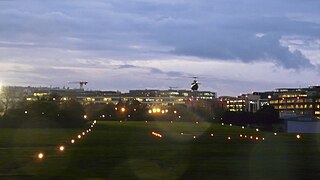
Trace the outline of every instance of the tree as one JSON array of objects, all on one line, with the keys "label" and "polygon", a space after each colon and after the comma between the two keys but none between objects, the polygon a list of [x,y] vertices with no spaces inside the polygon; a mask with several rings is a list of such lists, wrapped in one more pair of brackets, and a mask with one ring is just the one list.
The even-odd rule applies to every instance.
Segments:
[{"label": "tree", "polygon": [[0,92],[0,106],[1,106],[0,110],[2,110],[4,116],[7,113],[10,108],[14,108],[16,106],[17,102],[21,101],[23,97],[21,92],[11,87],[1,87]]},{"label": "tree", "polygon": [[60,106],[60,107],[58,119],[59,124],[64,127],[80,127],[84,125],[85,124],[84,117],[84,107],[78,102],[74,100],[70,100],[65,102]]},{"label": "tree", "polygon": [[32,116],[37,116],[49,118],[49,119],[54,120],[56,119],[59,112],[59,105],[51,101],[41,100],[37,100],[39,101],[32,102],[31,104],[27,105],[27,110],[29,115]]},{"label": "tree", "polygon": [[117,116],[115,108],[116,106],[112,103],[108,103],[110,104],[89,104],[85,106],[85,110],[86,114],[91,119],[108,120],[117,120],[118,117]]},{"label": "tree", "polygon": [[127,102],[126,106],[128,110],[127,117],[128,120],[141,121],[147,120],[148,118],[147,114],[148,110],[146,105],[144,104],[143,104],[137,100],[132,100]]},{"label": "tree", "polygon": [[275,110],[272,106],[266,106],[264,107],[258,111],[257,110],[256,114],[258,118],[260,123],[276,123],[280,122],[279,117],[279,112]]}]

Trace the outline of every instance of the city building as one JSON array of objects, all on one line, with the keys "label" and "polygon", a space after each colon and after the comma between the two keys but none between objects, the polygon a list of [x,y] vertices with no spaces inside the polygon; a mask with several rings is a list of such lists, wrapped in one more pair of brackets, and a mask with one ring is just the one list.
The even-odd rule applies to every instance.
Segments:
[{"label": "city building", "polygon": [[28,101],[35,101],[41,99],[47,99],[61,102],[73,99],[83,104],[106,104],[111,103],[116,104],[120,101],[127,102],[125,101],[136,100],[140,102],[149,106],[171,106],[184,104],[188,101],[193,100],[199,101],[204,100],[212,100],[216,99],[216,93],[208,91],[200,91],[178,90],[168,89],[170,90],[131,90],[127,93],[122,93],[118,91],[88,91],[81,89],[56,88],[38,87],[26,87],[22,88],[26,92],[23,97]]},{"label": "city building", "polygon": [[260,95],[248,94],[242,94],[242,95],[235,97],[226,98],[223,100],[227,102],[227,107],[228,111],[239,112],[253,112],[253,113],[260,109]]},{"label": "city building", "polygon": [[270,105],[272,105],[275,109],[279,111],[281,119],[286,117],[298,115],[313,116],[320,118],[320,86],[311,86],[308,88],[285,88],[277,89],[272,97],[269,101]]},{"label": "city building", "polygon": [[[280,118],[284,119],[288,117],[293,117],[299,115],[310,116],[320,118],[320,86],[311,86],[307,88],[279,88],[274,91],[258,92],[254,92],[250,94],[243,94],[237,97],[221,96],[217,100],[215,92],[205,91],[177,90],[173,89],[165,90],[145,89],[147,90],[131,90],[127,93],[123,93],[119,91],[89,91],[82,89],[56,88],[42,87],[5,87],[11,92],[5,95],[3,91],[0,101],[5,102],[12,102],[21,100],[21,98],[31,102],[41,99],[45,99],[62,102],[72,99],[84,104],[106,104],[111,103],[116,104],[120,101],[126,102],[127,101],[135,100],[152,107],[164,107],[178,105],[194,106],[196,103],[201,105],[206,104],[206,108],[210,107],[214,111],[221,111],[226,110],[236,112],[256,112],[264,106],[268,105],[272,106],[279,111]],[[0,108],[0,114],[4,112],[9,106]]]}]

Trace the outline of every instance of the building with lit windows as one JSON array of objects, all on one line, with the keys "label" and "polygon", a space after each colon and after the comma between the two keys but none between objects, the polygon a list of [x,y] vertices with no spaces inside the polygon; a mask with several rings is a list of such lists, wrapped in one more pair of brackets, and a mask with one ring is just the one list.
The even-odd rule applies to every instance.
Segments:
[{"label": "building with lit windows", "polygon": [[[35,101],[41,99],[46,99],[61,102],[73,99],[83,104],[107,104],[111,103],[116,104],[120,101],[127,102],[125,101],[135,100],[152,107],[164,107],[178,105],[193,105],[198,101],[206,101],[207,105],[209,103],[212,109],[227,109],[228,111],[239,112],[255,112],[266,105],[270,105],[274,107],[274,109],[278,110],[281,118],[293,117],[298,115],[311,116],[320,119],[320,86],[311,86],[307,88],[281,88],[274,91],[258,92],[254,92],[251,94],[245,94],[235,97],[223,96],[216,99],[216,92],[204,91],[176,90],[172,89],[166,90],[131,90],[127,93],[122,93],[118,91],[88,91],[81,89],[55,88],[41,87],[10,87],[10,92],[15,92],[12,94],[19,94],[19,96],[28,101]],[[20,98],[14,97],[18,100]]]},{"label": "building with lit windows", "polygon": [[280,117],[284,118],[297,115],[314,116],[318,118],[320,118],[320,86],[311,86],[308,88],[285,88],[277,89],[275,92],[274,96],[270,99],[270,103],[274,108],[280,112]]},{"label": "building with lit windows", "polygon": [[253,112],[253,113],[260,109],[260,107],[259,103],[260,97],[259,95],[249,94],[243,94],[243,95],[235,97],[226,98],[225,100],[227,103],[227,107],[228,111],[237,112]]},{"label": "building with lit windows", "polygon": [[41,87],[39,88],[26,88],[30,91],[26,96],[26,101],[35,101],[41,99],[47,99],[59,101],[65,101],[73,99],[83,104],[106,104],[111,103],[116,104],[120,101],[127,102],[125,101],[136,100],[140,102],[149,106],[158,106],[156,107],[165,106],[171,106],[184,104],[191,99],[194,100],[212,100],[216,98],[216,93],[208,91],[199,91],[177,90],[131,90],[127,93],[122,93],[118,91],[86,91],[82,89],[71,89],[49,88],[45,88]]}]

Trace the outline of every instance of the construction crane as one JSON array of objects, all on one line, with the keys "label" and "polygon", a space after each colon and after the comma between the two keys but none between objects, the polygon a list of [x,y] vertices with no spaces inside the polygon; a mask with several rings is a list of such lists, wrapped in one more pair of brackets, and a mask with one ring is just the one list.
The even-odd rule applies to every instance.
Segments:
[{"label": "construction crane", "polygon": [[82,88],[83,90],[83,86],[88,84],[88,82],[86,81],[76,81],[74,82],[68,82],[68,84],[79,84],[81,90]]}]

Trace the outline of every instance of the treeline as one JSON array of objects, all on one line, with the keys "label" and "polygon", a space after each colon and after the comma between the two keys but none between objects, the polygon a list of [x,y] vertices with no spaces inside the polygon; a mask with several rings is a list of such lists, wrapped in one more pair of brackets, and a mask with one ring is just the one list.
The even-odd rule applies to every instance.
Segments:
[{"label": "treeline", "polygon": [[101,120],[112,121],[143,121],[151,118],[150,114],[148,113],[148,109],[147,105],[143,104],[136,100],[132,100],[124,102],[120,100],[117,104],[110,103],[108,104],[89,104],[84,106],[85,110],[86,113],[89,119]]},{"label": "treeline", "polygon": [[124,102],[120,100],[117,104],[109,103],[111,104],[91,104],[83,105],[74,100],[62,101],[57,101],[53,99],[60,99],[52,97],[48,99],[40,99],[33,102],[21,101],[3,106],[4,115],[0,117],[0,127],[23,128],[66,128],[81,127],[85,125],[87,121],[94,120],[117,121],[190,121],[188,122],[204,121],[216,123],[228,123],[241,126],[259,127],[266,130],[272,130],[274,125],[280,123],[278,116],[278,112],[269,106],[264,107],[255,113],[241,112],[230,112],[220,109],[212,109],[208,104],[203,104],[190,106],[184,105],[177,105],[165,108],[157,108],[150,107],[136,100],[130,100]]},{"label": "treeline", "polygon": [[8,109],[5,114],[1,117],[0,122],[0,127],[17,128],[66,128],[81,127],[85,125],[84,114],[84,110],[83,106],[79,103],[72,100],[59,103],[52,101],[43,100],[39,100],[31,103],[21,102],[17,105],[12,108]]},{"label": "treeline", "polygon": [[136,100],[130,100],[125,102],[120,101],[116,104],[89,104],[85,106],[85,111],[88,116],[88,118],[103,121],[162,121],[191,121],[196,120],[197,116],[193,113],[189,111],[186,107],[182,105],[178,105],[170,107],[150,107]]},{"label": "treeline", "polygon": [[83,105],[75,100],[61,101],[56,101],[52,99],[40,99],[33,102],[21,101],[17,102],[5,111],[4,115],[0,117],[0,127],[15,128],[71,128],[84,126],[88,121],[93,120],[120,121],[136,121],[155,120],[157,116],[153,116],[147,111],[149,110],[146,105],[141,103],[137,100],[133,100],[125,102],[120,101],[116,104],[91,104]]},{"label": "treeline", "polygon": [[256,112],[257,113],[243,112],[225,112],[220,119],[222,123],[235,125],[242,126],[258,127],[264,130],[268,130],[271,131],[275,129],[275,126],[279,125],[282,122],[280,121],[278,111],[274,110],[272,106],[266,106],[261,109]]}]

